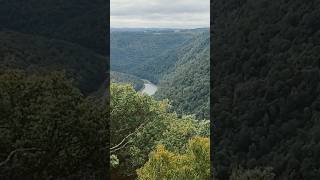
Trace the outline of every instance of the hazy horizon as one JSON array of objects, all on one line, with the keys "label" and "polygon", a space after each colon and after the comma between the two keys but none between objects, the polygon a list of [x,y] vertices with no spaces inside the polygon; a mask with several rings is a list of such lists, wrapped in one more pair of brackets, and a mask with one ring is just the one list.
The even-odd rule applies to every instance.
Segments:
[{"label": "hazy horizon", "polygon": [[209,30],[210,26],[204,27],[206,26],[201,27],[203,26],[188,28],[183,28],[167,27],[124,27],[126,26],[122,27],[112,27],[111,25],[110,29],[177,29],[184,30],[199,29],[204,29],[208,28]]},{"label": "hazy horizon", "polygon": [[173,1],[169,0],[137,0],[133,1],[127,0],[111,0],[110,9],[111,7],[110,18],[110,24],[112,28],[151,28],[189,29],[194,29],[201,28],[210,27],[210,0],[177,0]]}]

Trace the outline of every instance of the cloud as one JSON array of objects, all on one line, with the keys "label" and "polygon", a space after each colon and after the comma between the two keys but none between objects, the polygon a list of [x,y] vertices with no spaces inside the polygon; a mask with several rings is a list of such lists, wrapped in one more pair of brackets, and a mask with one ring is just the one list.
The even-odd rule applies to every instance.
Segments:
[{"label": "cloud", "polygon": [[111,0],[111,17],[110,15],[111,23],[111,27],[161,27],[184,28],[209,27],[210,19],[210,0]]}]

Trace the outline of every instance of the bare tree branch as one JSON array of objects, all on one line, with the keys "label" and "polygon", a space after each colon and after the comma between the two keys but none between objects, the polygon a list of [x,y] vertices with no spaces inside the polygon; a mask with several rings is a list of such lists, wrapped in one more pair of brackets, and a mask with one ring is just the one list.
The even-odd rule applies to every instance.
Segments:
[{"label": "bare tree branch", "polygon": [[123,144],[128,138],[135,134],[135,132],[131,133],[124,138],[120,143],[115,146],[110,148],[111,151],[117,148]]},{"label": "bare tree branch", "polygon": [[129,142],[128,140],[127,142],[120,147],[119,148],[110,150],[110,153],[113,153],[119,150],[120,150],[126,146]]},{"label": "bare tree branch", "polygon": [[119,150],[126,146],[129,142],[130,141],[124,142],[139,131],[137,130],[139,130],[146,124],[141,124],[135,131],[129,134],[123,139],[122,140],[121,142],[114,146],[110,148],[110,152],[114,152]]}]

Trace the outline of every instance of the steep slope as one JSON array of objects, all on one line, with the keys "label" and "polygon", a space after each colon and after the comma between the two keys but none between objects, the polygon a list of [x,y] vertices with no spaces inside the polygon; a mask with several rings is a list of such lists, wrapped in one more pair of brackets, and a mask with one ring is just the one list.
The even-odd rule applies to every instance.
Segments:
[{"label": "steep slope", "polygon": [[263,166],[272,167],[277,179],[319,179],[320,155],[319,151],[320,143],[319,125],[320,113],[320,66],[319,62],[320,56],[319,52],[320,48],[320,1],[289,1],[285,0],[273,1],[258,0],[254,1],[243,1],[233,0],[229,1],[219,0],[214,5],[213,45],[212,108],[213,119],[215,123],[214,140],[214,165],[217,179],[227,179],[233,166],[240,165],[246,168],[253,168]]},{"label": "steep slope", "polygon": [[160,81],[159,85],[159,89],[157,93],[156,92],[156,97],[160,99],[168,98],[172,102],[173,108],[177,113],[182,114],[195,114],[199,118],[205,118],[209,119],[209,99],[210,77],[210,59],[209,32],[203,32],[197,36],[190,42],[182,48],[180,48],[177,54],[178,59],[176,63],[173,71],[164,76],[164,78]]},{"label": "steep slope", "polygon": [[144,84],[143,80],[142,80],[137,77],[136,76],[127,74],[114,71],[111,71],[110,74],[111,82],[114,83],[120,83],[131,84],[134,88],[137,92],[138,91],[143,88]]},{"label": "steep slope", "polygon": [[30,35],[9,31],[0,31],[0,70],[3,71],[10,69],[20,69],[25,71],[36,72],[65,71],[68,77],[73,79],[76,86],[81,89],[85,93],[89,93],[98,89],[104,80],[106,72],[106,58],[95,53],[91,50],[72,43],[60,40],[48,39],[40,36]]},{"label": "steep slope", "polygon": [[194,114],[199,118],[209,118],[209,81],[210,83],[209,72],[210,67],[209,64],[209,33],[207,28],[200,28],[198,29],[175,30],[137,29],[116,29],[111,32],[111,70],[121,72],[127,74],[134,75],[142,79],[146,79],[159,85],[159,89],[155,96],[159,99],[168,99],[172,102],[173,110],[180,114]]},{"label": "steep slope", "polygon": [[185,42],[192,38],[193,34],[189,32],[177,32],[173,30],[147,30],[149,31],[141,30],[134,31],[126,30],[120,31],[111,31],[111,70],[131,74],[143,79],[147,79],[155,83],[157,83],[161,76],[165,73],[172,67],[173,67],[177,59],[176,54],[176,50]]},{"label": "steep slope", "polygon": [[48,0],[44,1],[34,0],[6,0],[1,1],[0,12],[0,30],[7,29],[24,33],[44,36],[49,38],[60,39],[81,45],[102,54],[106,54],[107,48],[106,38],[107,36],[107,32],[106,28],[108,13],[107,5],[108,1],[104,0],[70,0],[66,1],[62,0]]}]

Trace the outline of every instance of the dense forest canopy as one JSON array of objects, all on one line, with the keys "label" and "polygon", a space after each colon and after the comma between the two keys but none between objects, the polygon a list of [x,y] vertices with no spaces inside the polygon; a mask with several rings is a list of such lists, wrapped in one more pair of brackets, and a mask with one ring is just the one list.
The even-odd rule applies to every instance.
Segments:
[{"label": "dense forest canopy", "polygon": [[1,56],[0,63],[1,71],[6,68],[15,69],[26,70],[26,72],[47,71],[49,72],[54,70],[65,71],[69,79],[74,79],[75,84],[86,94],[96,91],[107,78],[108,60],[106,56],[108,49],[106,23],[108,11],[105,0],[95,0],[91,1],[83,0],[69,0],[71,1],[51,0],[42,1],[34,0],[5,0],[1,1],[0,12],[0,40]]},{"label": "dense forest canopy", "polygon": [[181,49],[178,53],[178,59],[175,66],[175,69],[171,72],[163,76],[163,77],[159,83],[159,89],[155,96],[160,99],[167,98],[171,101],[175,111],[179,114],[195,114],[197,118],[202,118],[209,119],[209,111],[210,105],[209,101],[210,93],[210,52],[209,45],[210,41],[209,36],[209,31],[203,32],[193,38],[193,40]]},{"label": "dense forest canopy", "polygon": [[111,31],[110,38],[111,52],[110,56],[111,60],[111,70],[129,74],[145,79],[147,79],[152,82],[157,83],[163,74],[167,72],[170,69],[172,69],[176,61],[176,52],[179,47],[185,42],[192,37],[192,33],[181,32],[171,31],[152,30],[146,31],[142,30],[138,31],[130,31]]},{"label": "dense forest canopy", "polygon": [[[173,177],[168,168],[173,164],[177,169],[175,170],[181,174],[176,174],[176,180],[182,180],[186,175],[191,174],[195,177],[201,176],[204,179],[208,179],[210,175],[209,157],[209,121],[199,121],[190,116],[178,118],[176,114],[168,112],[169,105],[167,101],[156,101],[152,96],[142,95],[134,91],[133,87],[129,85],[111,84],[111,102],[110,111],[111,113],[110,134],[115,134],[118,136],[112,136],[111,141],[111,156],[112,172],[113,178],[125,178],[134,179],[136,176],[136,170],[138,170],[138,179],[160,179]],[[163,156],[159,151],[160,147],[166,153],[174,153],[178,157],[183,158],[186,164],[179,164],[179,162],[168,162],[171,164],[163,164],[161,158],[166,159],[166,155],[157,159],[153,159],[153,153],[160,153],[159,156]],[[160,165],[166,168],[162,172],[158,173],[154,169]],[[194,164],[188,169],[179,169],[189,163]],[[194,144],[202,144],[198,147],[194,147]],[[199,166],[203,167],[199,172]],[[149,157],[149,152],[152,155]],[[199,158],[198,160],[193,158]]]},{"label": "dense forest canopy", "polygon": [[93,103],[84,97],[77,88],[73,87],[70,81],[66,79],[64,75],[59,72],[39,75],[27,73],[19,71],[19,72],[0,72],[0,147],[1,151],[0,156],[0,179],[46,179],[50,178],[54,179],[65,178],[69,179],[90,178],[99,178],[107,176],[106,165],[108,162],[108,157],[106,157],[108,146],[108,120],[106,117],[107,110],[101,106]]},{"label": "dense forest canopy", "polygon": [[[72,0],[68,1],[56,0],[41,1],[37,0],[3,0],[0,7],[0,179],[8,180],[13,179],[107,179],[108,173],[109,158],[108,154],[109,150],[109,126],[106,86],[109,82],[108,73],[108,60],[106,55],[108,51],[107,34],[108,30],[107,23],[108,8],[106,0]],[[96,91],[104,89],[102,93]],[[91,95],[97,96],[92,99]]]},{"label": "dense forest canopy", "polygon": [[319,169],[320,165],[319,152],[320,143],[319,139],[320,71],[319,57],[320,43],[320,1],[313,0],[309,1],[265,0],[250,0],[246,1],[232,0],[228,1],[218,0],[212,5],[214,22],[212,34],[213,38],[212,62],[213,66],[212,87],[213,119],[215,123],[214,138],[214,162],[215,174],[218,179],[227,179],[232,172],[232,167],[239,166],[251,169],[259,167],[270,167],[275,175],[275,179],[320,179]]},{"label": "dense forest canopy", "polygon": [[28,34],[45,36],[49,38],[65,40],[83,46],[106,56],[108,43],[106,43],[107,29],[107,20],[108,12],[106,0],[70,0],[66,1],[62,0],[47,0],[43,1],[35,0],[2,0],[0,8],[0,30],[9,30],[16,31]]},{"label": "dense forest canopy", "polygon": [[106,58],[103,56],[96,53],[91,50],[76,44],[61,40],[51,39],[41,36],[31,35],[9,31],[0,31],[0,72],[9,69],[17,69],[24,70],[31,73],[40,72],[61,71],[65,71],[68,77],[74,81],[74,84],[84,92],[87,93],[93,92],[99,88],[105,79],[106,69]]},{"label": "dense forest canopy", "polygon": [[139,78],[133,75],[131,75],[114,71],[111,71],[110,74],[111,82],[114,83],[131,84],[134,88],[137,91],[141,90],[144,86],[144,81]]}]

